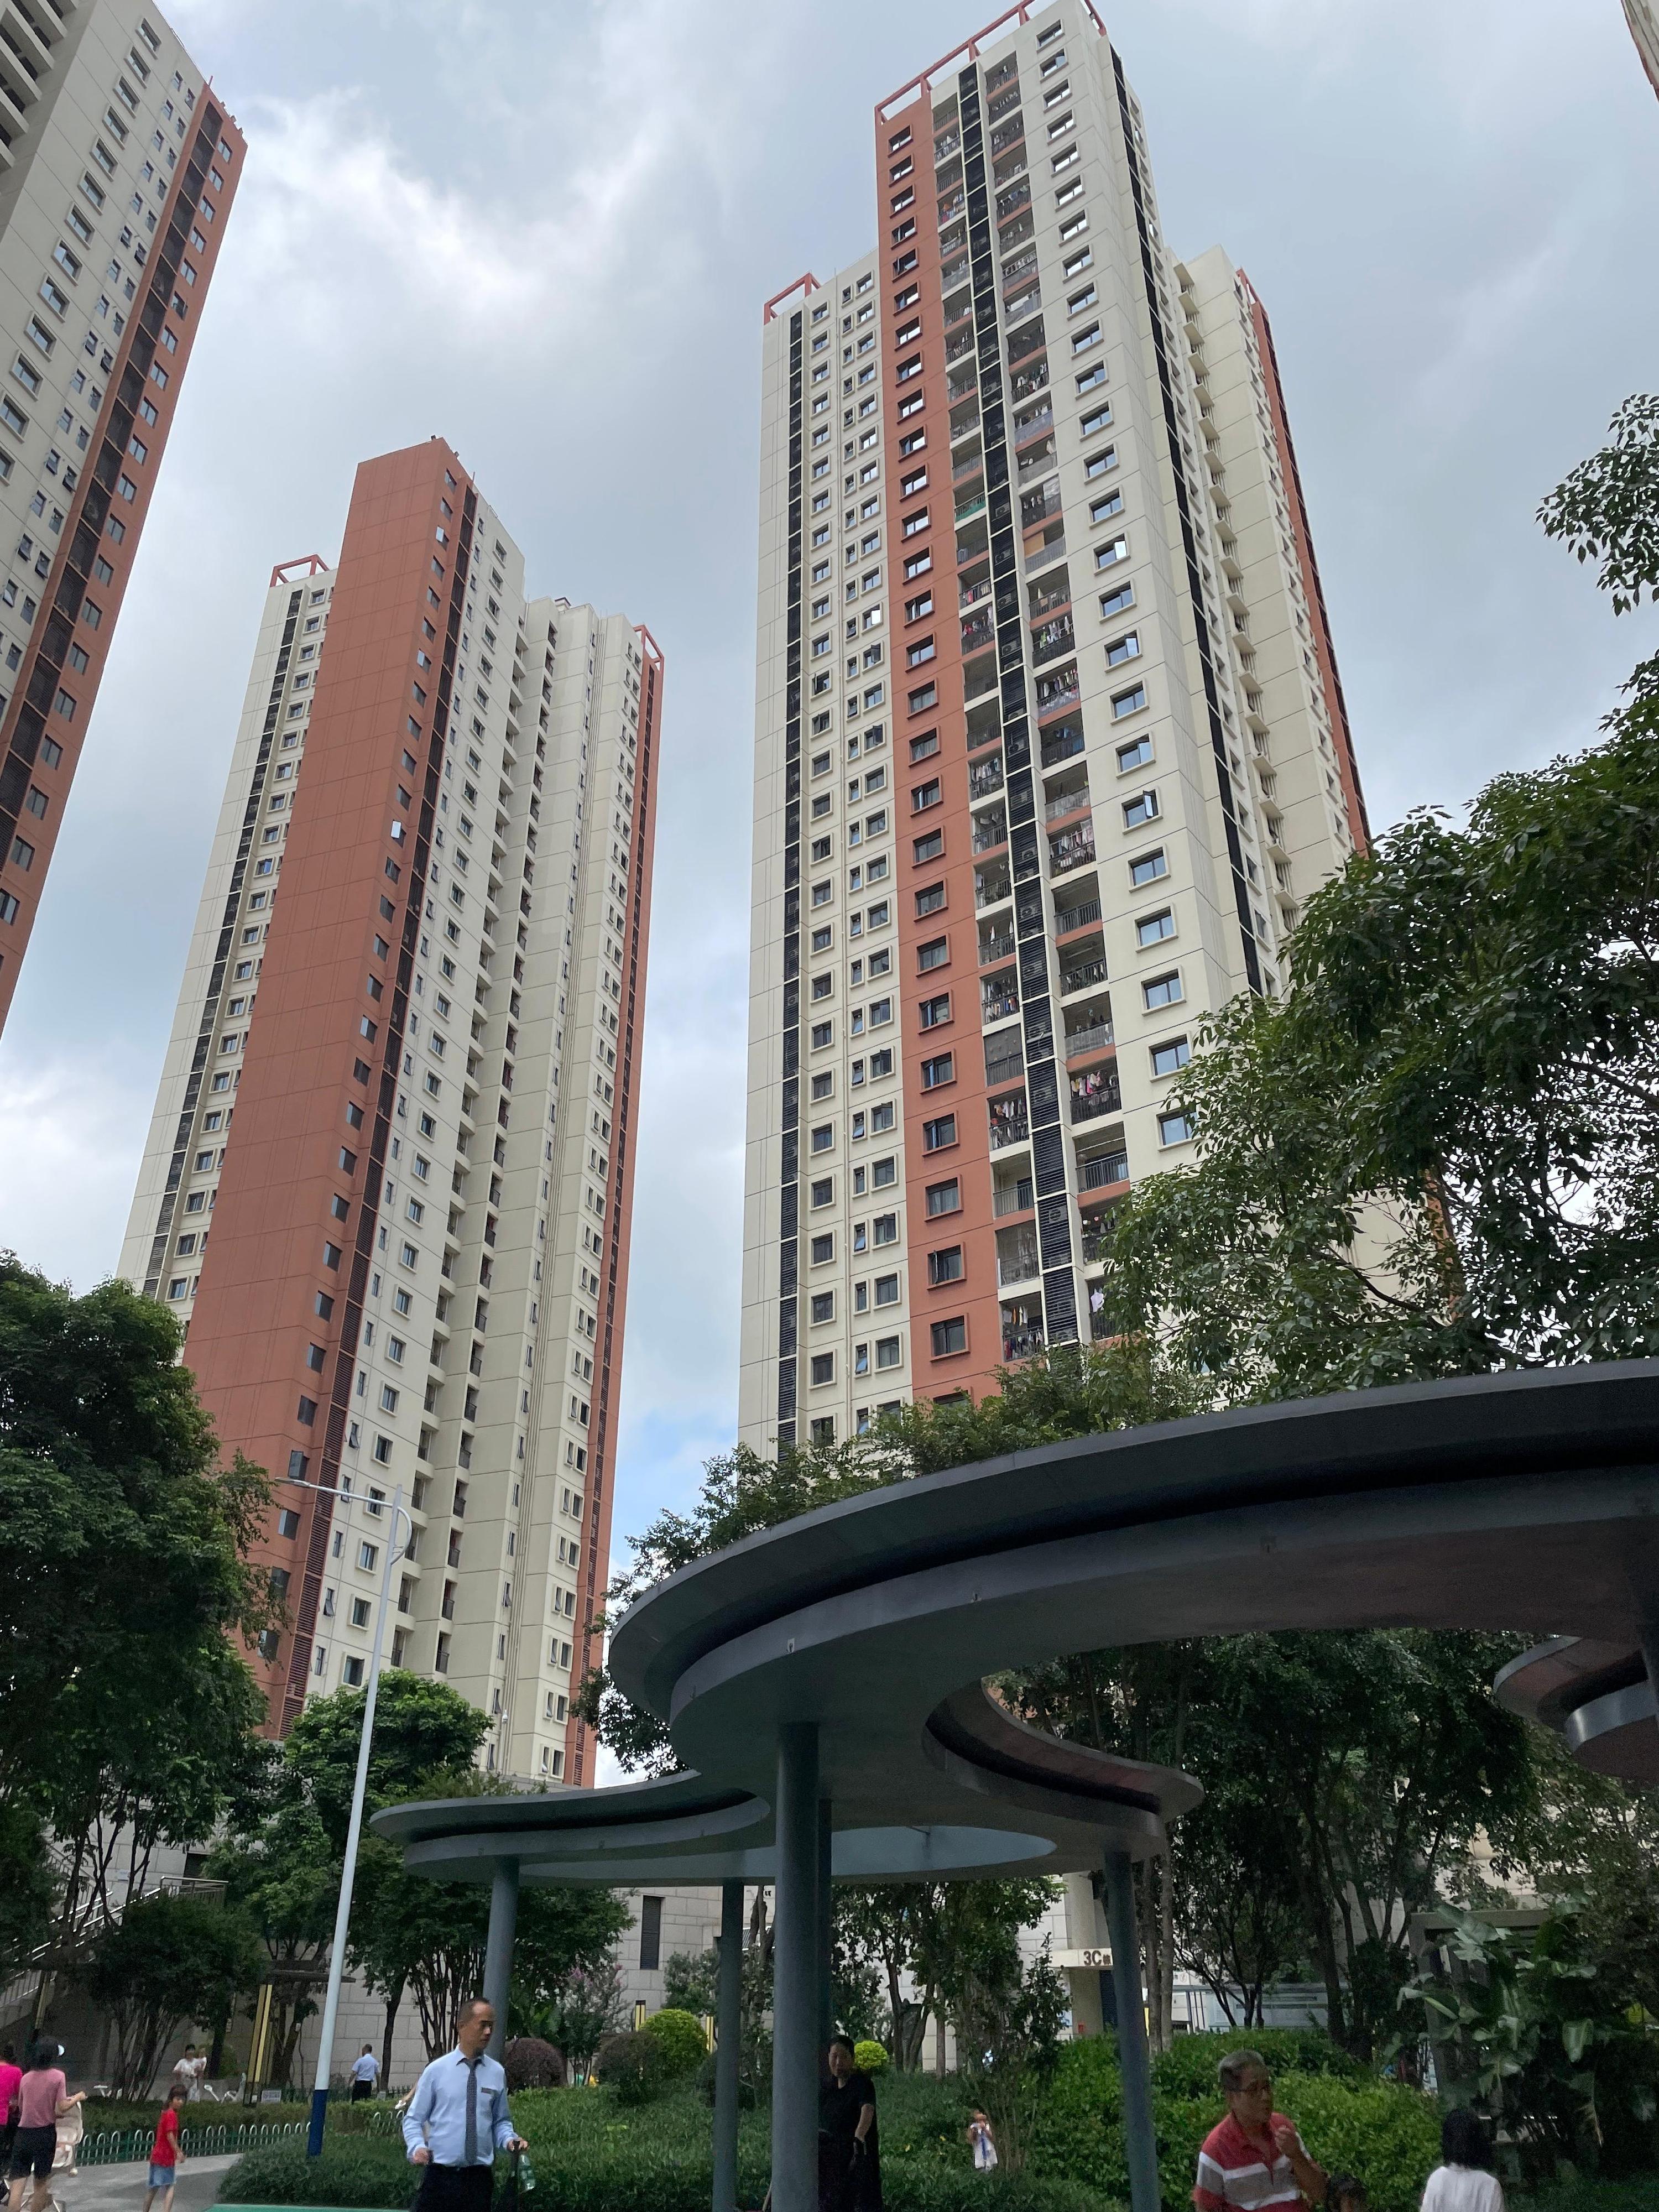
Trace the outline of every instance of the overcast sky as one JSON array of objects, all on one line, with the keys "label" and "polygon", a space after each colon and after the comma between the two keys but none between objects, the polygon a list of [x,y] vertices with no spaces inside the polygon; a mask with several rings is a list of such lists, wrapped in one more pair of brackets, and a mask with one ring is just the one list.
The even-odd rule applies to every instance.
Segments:
[{"label": "overcast sky", "polygon": [[[617,1534],[685,1490],[735,1423],[747,953],[759,303],[809,267],[822,274],[868,249],[873,229],[872,106],[978,27],[977,0],[174,0],[168,12],[249,137],[247,165],[0,1060],[0,1245],[86,1289],[117,1261],[270,567],[313,550],[336,556],[355,462],[440,433],[455,444],[526,550],[531,589],[592,599],[649,623],[668,662]],[[1109,21],[1146,114],[1165,234],[1181,254],[1220,242],[1248,271],[1271,314],[1373,825],[1423,803],[1457,805],[1489,775],[1585,742],[1653,634],[1646,616],[1614,623],[1584,572],[1536,532],[1532,510],[1632,391],[1659,387],[1659,112],[1613,0],[1122,0]]]}]

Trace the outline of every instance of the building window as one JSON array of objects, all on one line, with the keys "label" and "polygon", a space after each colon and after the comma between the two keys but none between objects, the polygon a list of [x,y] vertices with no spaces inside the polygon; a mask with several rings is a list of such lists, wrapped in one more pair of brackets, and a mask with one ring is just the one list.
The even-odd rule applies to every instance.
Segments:
[{"label": "building window", "polygon": [[1144,1004],[1148,1012],[1170,1005],[1180,1003],[1185,996],[1180,972],[1175,971],[1159,977],[1148,980],[1142,987]]},{"label": "building window", "polygon": [[1148,790],[1123,803],[1122,814],[1125,830],[1132,830],[1157,817],[1159,809],[1156,791]]},{"label": "building window", "polygon": [[1119,774],[1126,773],[1151,762],[1153,757],[1152,739],[1148,733],[1117,747],[1116,758]]},{"label": "building window", "polygon": [[1112,715],[1115,720],[1124,719],[1145,708],[1147,702],[1147,696],[1144,684],[1138,684],[1129,690],[1113,695],[1111,702]]},{"label": "building window", "polygon": [[963,1273],[963,1247],[957,1245],[931,1252],[928,1255],[928,1279],[931,1285],[936,1285],[962,1280]]},{"label": "building window", "polygon": [[1167,876],[1168,866],[1164,848],[1158,848],[1133,859],[1129,864],[1129,872],[1132,884],[1139,887]]},{"label": "building window", "polygon": [[922,1125],[924,1150],[929,1152],[947,1147],[957,1143],[957,1121],[955,1115],[951,1114],[926,1121]]},{"label": "building window", "polygon": [[1152,915],[1141,917],[1135,925],[1137,942],[1140,947],[1152,946],[1176,934],[1176,923],[1172,910],[1166,908]]},{"label": "building window", "polygon": [[934,1358],[951,1357],[964,1352],[967,1348],[967,1335],[965,1317],[957,1316],[933,1323],[931,1328],[932,1353]]},{"label": "building window", "polygon": [[960,1184],[958,1179],[953,1179],[929,1186],[926,1189],[926,1211],[930,1217],[942,1216],[961,1210]]},{"label": "building window", "polygon": [[922,1086],[927,1089],[939,1087],[954,1081],[953,1054],[947,1053],[922,1061],[921,1067]]},{"label": "building window", "polygon": [[815,1387],[830,1384],[834,1382],[835,1358],[832,1352],[813,1355],[811,1363],[811,1382]]},{"label": "building window", "polygon": [[645,1896],[641,1899],[639,1968],[641,1972],[654,1972],[659,1971],[661,1934],[664,1899],[659,1896]]},{"label": "building window", "polygon": [[1184,1036],[1151,1048],[1152,1071],[1155,1078],[1172,1076],[1189,1063],[1190,1054],[1188,1039]]},{"label": "building window", "polygon": [[1158,1120],[1159,1140],[1162,1146],[1171,1146],[1189,1141],[1192,1135],[1191,1127],[1186,1114],[1176,1112],[1159,1115]]}]

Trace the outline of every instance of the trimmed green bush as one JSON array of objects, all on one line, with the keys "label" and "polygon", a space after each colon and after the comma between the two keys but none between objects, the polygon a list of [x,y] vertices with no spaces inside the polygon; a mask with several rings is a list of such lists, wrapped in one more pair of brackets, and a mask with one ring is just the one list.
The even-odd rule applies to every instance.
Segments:
[{"label": "trimmed green bush", "polygon": [[1368,2070],[1338,2046],[1323,2029],[1257,2029],[1188,2033],[1176,2038],[1170,2050],[1152,2058],[1154,2089],[1179,2097],[1215,2097],[1218,2095],[1218,2064],[1229,2051],[1249,2048],[1261,2053],[1275,2080],[1285,2074],[1333,2075],[1357,2081],[1372,2079]]},{"label": "trimmed green bush", "polygon": [[855,2065],[863,2071],[872,2075],[886,2069],[889,2065],[889,2056],[884,2045],[874,2039],[865,2039],[855,2043],[854,2054]]},{"label": "trimmed green bush", "polygon": [[672,2069],[666,2044],[642,2030],[626,2030],[602,2037],[594,2058],[593,2072],[599,2083],[611,2090],[621,2105],[632,2106],[651,2101],[668,2086]]},{"label": "trimmed green bush", "polygon": [[400,2142],[355,2136],[343,2141],[326,2140],[320,2158],[307,2159],[303,2145],[256,2150],[240,2159],[218,2184],[217,2197],[222,2203],[338,2207],[354,2212],[370,2207],[373,2212],[406,2212],[420,2184],[420,2171],[409,2162]]},{"label": "trimmed green bush", "polygon": [[[1310,2058],[1329,2062],[1326,2072],[1279,2071],[1275,2049],[1261,2051],[1275,2069],[1275,2105],[1296,2121],[1313,2156],[1330,2171],[1351,2170],[1366,2180],[1374,2212],[1417,2212],[1424,2182],[1438,2159],[1440,2111],[1431,2098],[1367,2075],[1321,2035],[1300,2045]],[[1078,2183],[1110,2199],[1127,2198],[1128,2180],[1121,2121],[1121,2087],[1115,2038],[1106,2035],[1066,2045],[1043,2108],[1031,2131],[1027,2157],[1032,2172]],[[1226,2110],[1213,2073],[1216,2057],[1226,2048],[1246,2047],[1244,2037],[1187,2037],[1153,2063],[1154,2102],[1161,2187],[1166,2205],[1179,2207],[1189,2201],[1200,2145]],[[1206,2068],[1210,2083],[1201,2094],[1180,2094],[1184,2081],[1200,2078]],[[1304,2031],[1277,2031],[1271,2036],[1304,2036]],[[1209,2046],[1190,2053],[1188,2044]]]},{"label": "trimmed green bush", "polygon": [[689,2012],[672,2008],[665,2008],[646,2021],[643,2032],[654,2039],[662,2047],[670,2079],[677,2079],[695,2073],[708,2054],[708,2044],[701,2022]]}]

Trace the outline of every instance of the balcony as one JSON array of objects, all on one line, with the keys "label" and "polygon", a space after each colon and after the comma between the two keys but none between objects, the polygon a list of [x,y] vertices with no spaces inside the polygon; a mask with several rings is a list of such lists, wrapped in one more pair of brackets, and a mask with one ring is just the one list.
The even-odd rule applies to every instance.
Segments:
[{"label": "balcony", "polygon": [[1103,953],[1060,969],[1061,996],[1068,996],[1079,991],[1104,983],[1107,979],[1107,965]]},{"label": "balcony", "polygon": [[1082,866],[1093,864],[1096,855],[1093,822],[1090,817],[1050,838],[1049,844],[1051,875],[1059,875]]},{"label": "balcony", "polygon": [[1024,178],[998,194],[996,200],[996,220],[1000,225],[1008,222],[1030,207],[1031,199],[1030,178]]},{"label": "balcony", "polygon": [[1022,1048],[1018,1032],[1001,1032],[985,1038],[986,1083],[988,1091],[1022,1081],[1024,1072]]},{"label": "balcony", "polygon": [[948,367],[972,354],[975,348],[975,334],[971,324],[947,340],[945,349],[945,361]]},{"label": "balcony", "polygon": [[1073,905],[1055,908],[1054,925],[1056,935],[1064,935],[1092,923],[1098,923],[1102,918],[1102,907],[1098,896],[1085,899]]},{"label": "balcony", "polygon": [[[994,622],[992,610],[986,608],[961,623],[961,648],[963,654],[966,656],[992,644],[994,639]],[[982,588],[988,592],[991,587],[988,582]]]},{"label": "balcony", "polygon": [[1052,402],[1048,402],[1015,426],[1015,441],[1017,448],[1023,448],[1030,445],[1031,441],[1052,430],[1054,420]]},{"label": "balcony", "polygon": [[1079,1163],[1080,1188],[1085,1191],[1127,1184],[1129,1179],[1127,1152],[1112,1151]]},{"label": "balcony", "polygon": [[1076,813],[1089,805],[1091,796],[1086,781],[1079,785],[1045,799],[1043,812],[1045,821],[1054,821]]},{"label": "balcony", "polygon": [[982,482],[970,487],[965,494],[957,498],[954,508],[954,521],[958,527],[985,512],[987,503]]},{"label": "balcony", "polygon": [[941,228],[965,208],[965,188],[958,182],[939,196],[938,206],[938,221]]},{"label": "balcony", "polygon": [[994,793],[1001,787],[1004,781],[1002,755],[999,752],[970,764],[969,773],[969,802],[976,801]]},{"label": "balcony", "polygon": [[1038,1276],[1041,1271],[1036,1238],[1033,1236],[999,1240],[997,1260],[998,1283],[1000,1287],[1028,1281]]},{"label": "balcony", "polygon": [[1052,769],[1082,753],[1085,749],[1085,733],[1080,725],[1067,722],[1044,737],[1041,748],[1041,763],[1044,769]]},{"label": "balcony", "polygon": [[1018,988],[1012,970],[1006,975],[981,982],[981,1020],[988,1023],[1005,1019],[1018,1011]]},{"label": "balcony", "polygon": [[984,967],[1012,957],[1015,948],[1015,939],[1012,932],[981,938],[979,944],[978,965]]},{"label": "balcony", "polygon": [[[1071,652],[1074,645],[1074,627],[1073,613],[1068,610],[1042,623],[1031,632],[1033,665],[1039,666]],[[1068,588],[1064,595],[1069,597]]]},{"label": "balcony", "polygon": [[1034,1205],[1034,1187],[1030,1178],[1022,1178],[1018,1181],[996,1186],[994,1191],[994,1214],[999,1218],[1011,1213],[1030,1211]]},{"label": "balcony", "polygon": [[1066,1032],[1065,1039],[1065,1057],[1069,1060],[1111,1047],[1115,1042],[1113,1024],[1109,1021],[1094,1023],[1084,1027]]},{"label": "balcony", "polygon": [[1029,1139],[1029,1127],[1025,1097],[1022,1095],[1017,1098],[989,1103],[988,1112],[991,1150],[996,1151]]},{"label": "balcony", "polygon": [[1058,479],[1051,478],[1039,488],[1022,494],[1020,500],[1020,520],[1022,531],[1030,531],[1049,517],[1060,514],[1062,501]]},{"label": "balcony", "polygon": [[1062,569],[1050,574],[1041,583],[1031,586],[1029,594],[1030,619],[1035,623],[1057,609],[1068,607],[1072,597],[1068,571]]},{"label": "balcony", "polygon": [[1077,706],[1081,695],[1075,666],[1059,672],[1052,677],[1038,678],[1036,687],[1037,708],[1040,721]]},{"label": "balcony", "polygon": [[994,810],[975,823],[971,842],[971,850],[975,855],[1007,843],[1007,824],[1005,814],[1000,810]]},{"label": "balcony", "polygon": [[975,891],[976,908],[981,909],[1006,900],[1012,896],[1012,881],[1006,873],[986,874],[976,872]]},{"label": "balcony", "polygon": [[1003,1334],[1003,1356],[1006,1362],[1014,1362],[1031,1358],[1044,1349],[1044,1334],[1041,1324],[1026,1324],[1013,1328],[1005,1327]]},{"label": "balcony", "polygon": [[1120,1113],[1121,1106],[1121,1089],[1115,1064],[1091,1070],[1070,1079],[1070,1121],[1073,1126],[1109,1113]]},{"label": "balcony", "polygon": [[960,149],[962,143],[960,128],[956,125],[952,125],[935,138],[935,167],[941,165]]}]

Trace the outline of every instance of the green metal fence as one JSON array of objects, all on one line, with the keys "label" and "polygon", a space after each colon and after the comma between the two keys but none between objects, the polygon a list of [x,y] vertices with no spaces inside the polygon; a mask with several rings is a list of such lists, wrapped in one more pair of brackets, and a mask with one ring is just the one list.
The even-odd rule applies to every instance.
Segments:
[{"label": "green metal fence", "polygon": [[[182,2132],[181,2145],[186,2158],[236,2154],[258,2148],[303,2142],[307,2132],[306,2123],[268,2124],[228,2122],[217,2125],[187,2125]],[[134,2162],[147,2159],[155,2134],[154,2124],[125,2130],[103,2131],[87,2135],[77,2148],[76,2163],[79,2167]]]}]

